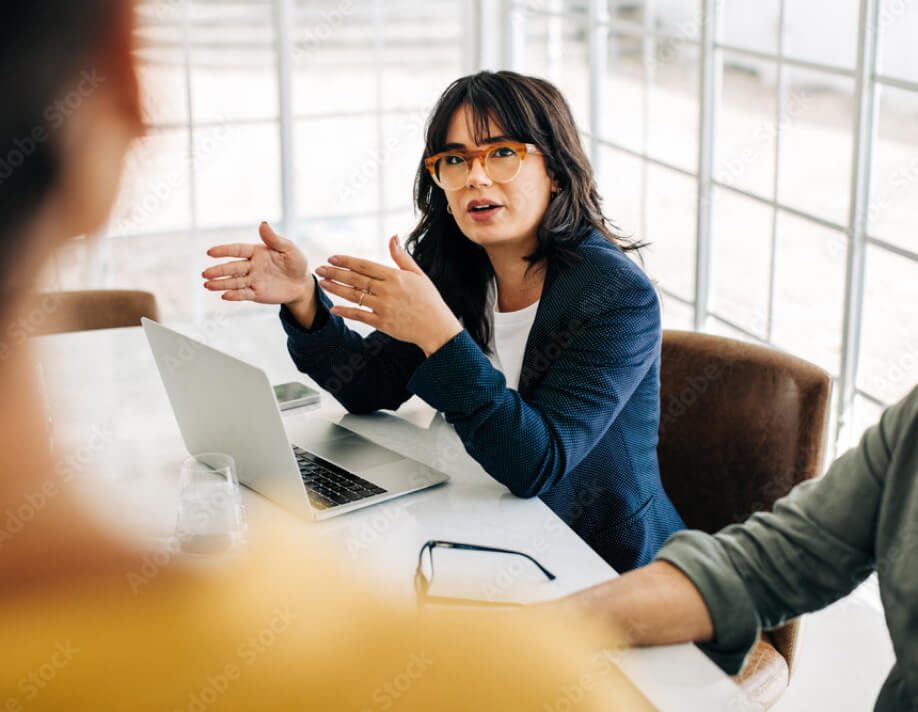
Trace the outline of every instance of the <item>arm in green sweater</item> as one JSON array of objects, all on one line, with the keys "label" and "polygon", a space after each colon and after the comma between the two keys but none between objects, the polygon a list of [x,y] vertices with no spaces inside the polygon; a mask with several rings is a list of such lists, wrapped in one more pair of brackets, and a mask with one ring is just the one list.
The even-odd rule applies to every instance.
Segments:
[{"label": "arm in green sweater", "polygon": [[[887,410],[878,424],[867,431],[858,446],[838,459],[823,478],[799,485],[769,513],[757,513],[743,524],[730,526],[713,536],[697,531],[679,532],[668,541],[653,564],[570,598],[567,603],[583,608],[590,614],[623,628],[633,644],[644,645],[689,641],[708,642],[703,646],[727,672],[737,672],[762,628],[773,628],[803,613],[817,610],[849,593],[875,569],[878,528],[888,477],[907,478],[909,468],[897,464],[912,450],[918,451],[918,442],[913,442],[918,418],[918,388],[904,400]],[[918,492],[918,479],[913,472],[908,486]]]}]

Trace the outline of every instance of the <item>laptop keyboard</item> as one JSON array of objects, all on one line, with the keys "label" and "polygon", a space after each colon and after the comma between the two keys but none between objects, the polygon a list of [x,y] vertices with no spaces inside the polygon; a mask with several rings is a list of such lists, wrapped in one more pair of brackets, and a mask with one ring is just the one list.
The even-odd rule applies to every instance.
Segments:
[{"label": "laptop keyboard", "polygon": [[387,491],[350,472],[296,446],[292,446],[298,465],[312,505],[318,509],[327,509],[384,493]]}]

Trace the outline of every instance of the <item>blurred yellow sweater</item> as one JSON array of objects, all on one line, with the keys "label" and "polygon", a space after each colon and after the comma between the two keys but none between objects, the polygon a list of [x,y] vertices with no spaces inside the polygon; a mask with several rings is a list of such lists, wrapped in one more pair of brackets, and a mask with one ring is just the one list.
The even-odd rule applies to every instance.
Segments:
[{"label": "blurred yellow sweater", "polygon": [[651,709],[601,650],[610,642],[574,624],[548,620],[545,611],[418,610],[384,600],[367,585],[350,579],[322,556],[279,534],[274,543],[212,573],[188,572],[171,565],[158,572],[146,571],[142,587],[137,585],[138,570],[122,570],[1,596],[0,609],[3,649],[0,670],[0,712],[27,710],[156,710],[198,712],[205,710],[354,710],[358,712],[396,710],[636,710]]}]

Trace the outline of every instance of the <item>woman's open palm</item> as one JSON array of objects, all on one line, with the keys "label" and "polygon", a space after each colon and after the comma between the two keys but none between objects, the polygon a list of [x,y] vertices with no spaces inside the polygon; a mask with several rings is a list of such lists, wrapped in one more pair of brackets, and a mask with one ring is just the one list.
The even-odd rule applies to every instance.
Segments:
[{"label": "woman's open palm", "polygon": [[252,301],[264,304],[285,304],[301,298],[307,288],[308,263],[306,257],[293,242],[276,234],[266,221],[258,227],[262,244],[240,243],[217,245],[207,251],[208,256],[216,258],[240,258],[235,261],[227,262],[206,269],[201,275],[207,280],[203,285],[209,290],[223,292],[222,299],[229,301]]}]

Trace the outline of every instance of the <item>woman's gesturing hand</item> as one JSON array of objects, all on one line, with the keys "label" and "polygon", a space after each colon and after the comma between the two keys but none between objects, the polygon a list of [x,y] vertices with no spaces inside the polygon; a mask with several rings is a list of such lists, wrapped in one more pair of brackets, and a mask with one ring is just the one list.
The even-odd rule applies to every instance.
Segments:
[{"label": "woman's gesturing hand", "polygon": [[333,307],[332,312],[340,316],[362,322],[398,340],[416,344],[429,356],[460,332],[463,327],[444,301],[434,284],[400,245],[396,235],[389,241],[389,251],[398,268],[387,267],[374,262],[353,257],[336,255],[329,258],[330,266],[321,266],[315,271],[322,280],[318,283],[324,290],[355,303],[356,307]]},{"label": "woman's gesturing hand", "polygon": [[312,300],[314,288],[312,280],[308,278],[308,264],[304,255],[293,242],[278,235],[267,222],[262,222],[258,229],[263,244],[234,243],[215,246],[207,251],[208,256],[216,258],[241,258],[235,261],[222,263],[206,269],[201,275],[207,280],[203,285],[210,290],[223,292],[222,299],[229,301],[252,301],[264,304],[288,304]]}]

